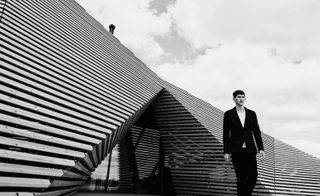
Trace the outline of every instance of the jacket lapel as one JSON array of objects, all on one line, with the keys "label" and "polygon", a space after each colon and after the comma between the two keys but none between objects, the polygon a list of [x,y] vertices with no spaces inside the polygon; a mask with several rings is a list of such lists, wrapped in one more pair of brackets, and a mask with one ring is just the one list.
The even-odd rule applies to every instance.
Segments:
[{"label": "jacket lapel", "polygon": [[[233,118],[238,127],[243,128],[244,128],[242,125],[239,117],[236,110],[236,108],[235,106],[232,110],[232,112]],[[245,119],[245,123],[246,121],[247,116]]]},{"label": "jacket lapel", "polygon": [[249,113],[248,111],[245,107],[245,115],[244,128],[246,128],[249,118],[249,117],[250,113],[249,115],[250,111]]}]

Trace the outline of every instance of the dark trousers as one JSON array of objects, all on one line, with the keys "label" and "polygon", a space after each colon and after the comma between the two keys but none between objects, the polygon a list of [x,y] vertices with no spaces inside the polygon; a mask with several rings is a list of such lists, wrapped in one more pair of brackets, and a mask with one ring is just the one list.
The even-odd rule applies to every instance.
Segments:
[{"label": "dark trousers", "polygon": [[251,196],[257,180],[257,167],[256,154],[249,153],[247,149],[246,148],[242,148],[242,150],[236,153],[232,153],[232,161],[235,171],[237,179],[237,188],[238,196]]}]

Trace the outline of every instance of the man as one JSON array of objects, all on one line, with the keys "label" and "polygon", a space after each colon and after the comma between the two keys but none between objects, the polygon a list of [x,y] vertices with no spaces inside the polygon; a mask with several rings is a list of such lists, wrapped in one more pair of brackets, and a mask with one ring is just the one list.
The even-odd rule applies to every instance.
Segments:
[{"label": "man", "polygon": [[233,109],[226,111],[224,115],[223,126],[224,159],[228,162],[232,159],[232,163],[234,167],[237,179],[237,188],[238,196],[250,196],[252,193],[256,183],[257,179],[257,164],[256,155],[259,151],[259,153],[261,160],[265,160],[265,154],[260,130],[255,112],[244,107],[246,99],[244,91],[240,90],[236,90],[233,94],[233,99],[236,105]]}]

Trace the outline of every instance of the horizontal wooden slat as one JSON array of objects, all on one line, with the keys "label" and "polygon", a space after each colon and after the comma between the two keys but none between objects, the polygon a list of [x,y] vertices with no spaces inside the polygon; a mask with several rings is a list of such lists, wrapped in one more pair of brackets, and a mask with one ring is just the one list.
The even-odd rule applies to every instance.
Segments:
[{"label": "horizontal wooden slat", "polygon": [[0,177],[0,187],[30,187],[41,188],[45,188],[49,187],[50,183],[50,181],[46,179],[39,179],[23,178],[5,177]]},{"label": "horizontal wooden slat", "polygon": [[83,144],[84,143],[75,142],[71,140],[68,140],[52,136],[50,136],[43,134],[37,132],[39,131],[35,130],[19,129],[14,127],[8,126],[0,125],[0,133],[10,134],[10,135],[18,137],[22,137],[26,138],[39,140],[47,143],[51,143],[60,145],[64,145],[69,147],[76,148],[80,149],[84,151],[92,151],[93,149],[91,145]]},{"label": "horizontal wooden slat", "polygon": [[59,158],[57,158],[46,156],[33,154],[15,151],[9,150],[0,149],[0,156],[1,158],[12,159],[19,161],[28,161],[40,163],[51,164],[61,166],[71,167],[75,166],[75,162],[71,160]]},{"label": "horizontal wooden slat", "polygon": [[61,155],[63,155],[76,158],[84,158],[85,156],[85,154],[84,153],[72,150],[68,150],[63,148],[59,148],[47,145],[39,144],[22,140],[5,137],[0,136],[0,143],[1,145],[5,145],[11,147],[23,148],[31,150],[36,151],[51,153]]},{"label": "horizontal wooden slat", "polygon": [[48,168],[44,168],[33,166],[23,165],[19,164],[5,163],[0,163],[0,171],[3,172],[9,173],[28,174],[39,175],[55,177],[61,177],[64,173],[64,171],[59,169]]}]

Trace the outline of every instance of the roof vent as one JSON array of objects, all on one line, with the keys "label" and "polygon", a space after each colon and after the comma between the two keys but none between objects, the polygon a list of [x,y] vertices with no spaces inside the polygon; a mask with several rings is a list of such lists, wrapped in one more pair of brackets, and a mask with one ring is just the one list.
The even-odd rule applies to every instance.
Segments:
[{"label": "roof vent", "polygon": [[111,24],[109,26],[109,32],[112,34],[114,34],[115,25]]}]

